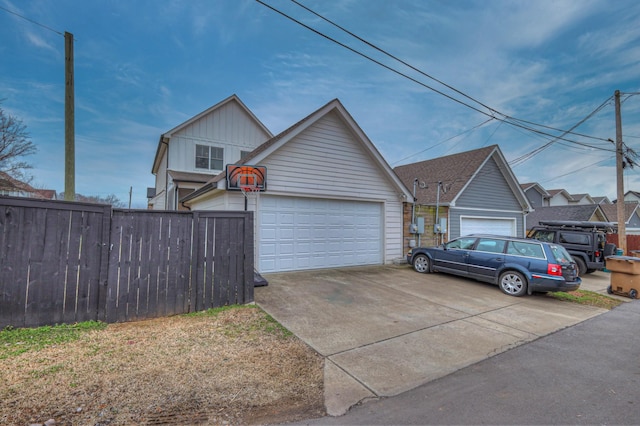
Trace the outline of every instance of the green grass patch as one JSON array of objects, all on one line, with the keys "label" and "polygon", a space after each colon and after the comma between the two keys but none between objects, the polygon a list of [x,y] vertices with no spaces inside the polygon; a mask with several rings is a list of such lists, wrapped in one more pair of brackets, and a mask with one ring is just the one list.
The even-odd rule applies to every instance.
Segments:
[{"label": "green grass patch", "polygon": [[229,337],[239,337],[247,334],[256,333],[265,333],[282,337],[288,337],[293,335],[291,332],[279,323],[271,316],[255,305],[230,305],[217,308],[213,308],[198,312],[184,314],[184,316],[189,317],[211,316],[215,317],[223,312],[236,309],[256,309],[263,313],[263,318],[248,324],[242,322],[237,324],[232,322],[226,324],[225,329],[221,331]]},{"label": "green grass patch", "polygon": [[222,307],[214,308],[206,309],[206,310],[182,314],[182,316],[187,317],[216,316],[223,312],[235,309],[251,309],[258,308],[254,305],[227,305]]},{"label": "green grass patch", "polygon": [[548,293],[549,296],[559,300],[607,309],[611,309],[619,305],[624,302],[606,295],[586,290],[577,290],[570,292],[556,292]]},{"label": "green grass patch", "polygon": [[84,333],[94,330],[100,330],[108,326],[104,323],[95,321],[88,321],[80,323],[69,325],[46,326],[34,328],[18,328],[8,327],[0,332],[0,359],[4,359],[30,351],[36,351],[48,346],[57,345],[76,340]]}]

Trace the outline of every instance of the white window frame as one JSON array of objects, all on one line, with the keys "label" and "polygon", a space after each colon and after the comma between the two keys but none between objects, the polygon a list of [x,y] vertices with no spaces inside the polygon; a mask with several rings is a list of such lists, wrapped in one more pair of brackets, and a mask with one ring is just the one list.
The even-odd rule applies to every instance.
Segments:
[{"label": "white window frame", "polygon": [[[218,170],[222,170],[224,166],[224,148],[220,147],[212,146],[208,145],[196,144],[195,155],[195,168],[197,169]],[[198,165],[198,159],[205,159],[206,158],[208,167],[202,167]],[[203,155],[198,155],[200,147],[206,149],[206,157]],[[214,157],[213,154],[219,154],[219,157]]]}]

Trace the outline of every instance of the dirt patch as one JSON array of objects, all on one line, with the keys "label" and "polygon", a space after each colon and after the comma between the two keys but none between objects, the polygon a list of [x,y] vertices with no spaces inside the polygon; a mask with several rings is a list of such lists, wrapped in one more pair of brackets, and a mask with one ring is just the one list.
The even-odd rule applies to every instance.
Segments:
[{"label": "dirt patch", "polygon": [[131,323],[109,325],[106,329],[83,334],[80,340],[25,353],[3,360],[0,375],[0,423],[16,425],[39,423],[54,419],[57,425],[204,424],[258,424],[281,423],[324,415],[323,386],[323,359],[305,344],[282,328],[258,307],[250,306],[224,310],[213,315],[181,316]]}]

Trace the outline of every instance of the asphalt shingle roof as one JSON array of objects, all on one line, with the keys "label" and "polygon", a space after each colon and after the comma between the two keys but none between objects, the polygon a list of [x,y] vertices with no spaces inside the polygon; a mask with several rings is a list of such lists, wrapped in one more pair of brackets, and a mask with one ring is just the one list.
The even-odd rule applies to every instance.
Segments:
[{"label": "asphalt shingle roof", "polygon": [[421,185],[417,185],[415,194],[418,204],[427,205],[436,203],[438,182],[442,182],[445,187],[446,191],[441,191],[439,201],[441,205],[449,204],[455,199],[486,160],[498,148],[497,144],[491,146],[438,158],[396,167],[394,171],[407,187],[412,191],[415,179],[427,185],[421,189]]},{"label": "asphalt shingle roof", "polygon": [[601,206],[596,204],[587,204],[583,205],[570,205],[543,207],[538,207],[526,216],[527,229],[538,225],[540,221],[560,220],[573,221],[587,221],[591,220],[594,214],[599,210]]}]

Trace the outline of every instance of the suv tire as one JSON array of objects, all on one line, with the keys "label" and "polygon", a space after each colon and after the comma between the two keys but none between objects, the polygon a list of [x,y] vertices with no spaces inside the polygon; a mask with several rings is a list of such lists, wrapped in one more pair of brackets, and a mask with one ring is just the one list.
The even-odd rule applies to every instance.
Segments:
[{"label": "suv tire", "polygon": [[578,271],[578,275],[581,277],[585,275],[587,272],[587,268],[586,264],[583,259],[582,259],[578,257],[573,257],[574,260],[577,266]]}]

